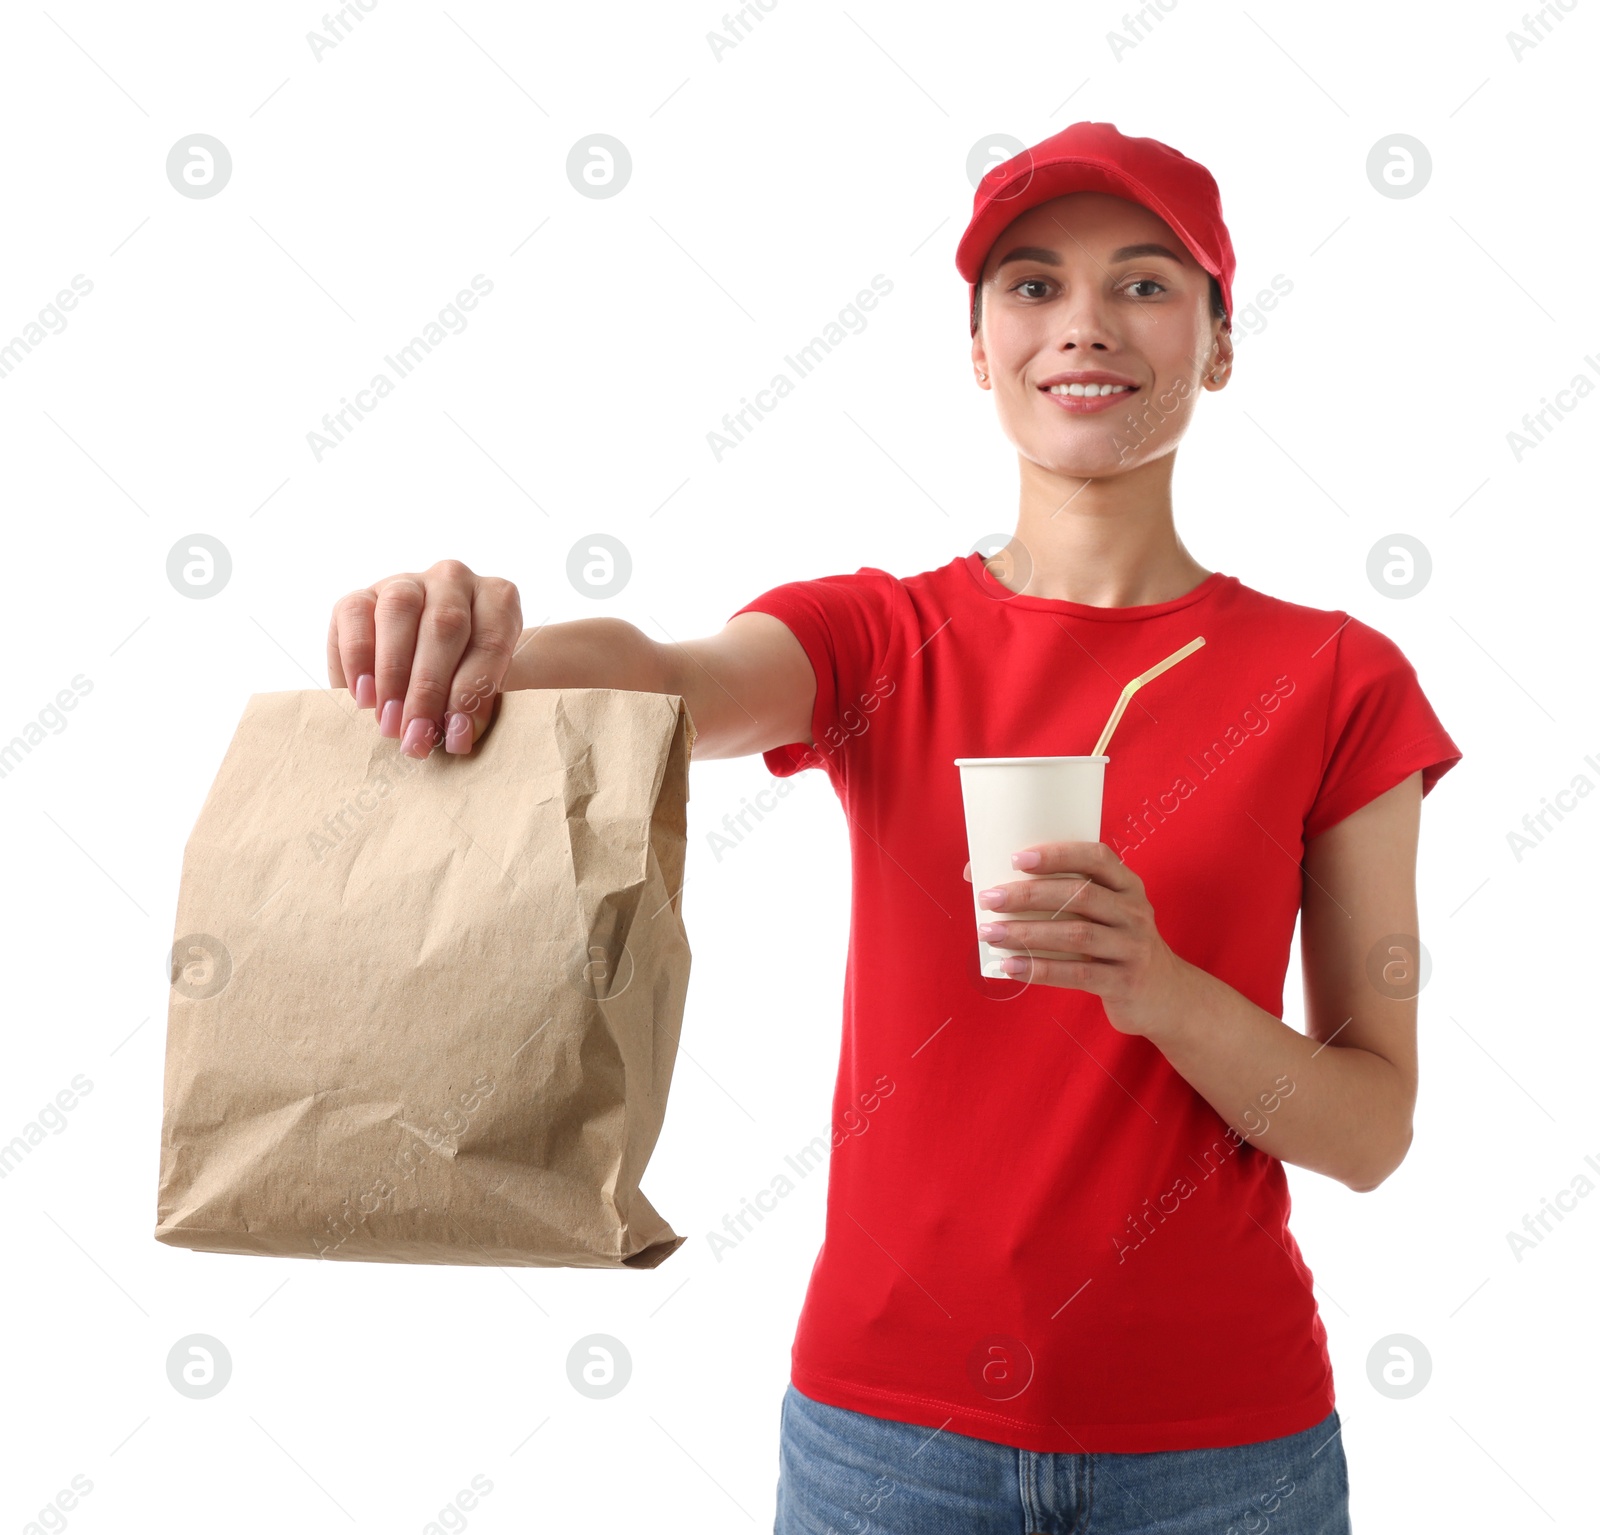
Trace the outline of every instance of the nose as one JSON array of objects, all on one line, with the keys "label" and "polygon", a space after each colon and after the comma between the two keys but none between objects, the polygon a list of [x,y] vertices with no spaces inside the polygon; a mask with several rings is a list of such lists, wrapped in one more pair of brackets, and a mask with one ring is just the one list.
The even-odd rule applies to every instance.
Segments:
[{"label": "nose", "polygon": [[1104,312],[1104,298],[1093,285],[1084,285],[1068,296],[1061,311],[1057,343],[1062,350],[1080,348],[1102,351],[1111,349],[1112,339],[1109,324]]}]

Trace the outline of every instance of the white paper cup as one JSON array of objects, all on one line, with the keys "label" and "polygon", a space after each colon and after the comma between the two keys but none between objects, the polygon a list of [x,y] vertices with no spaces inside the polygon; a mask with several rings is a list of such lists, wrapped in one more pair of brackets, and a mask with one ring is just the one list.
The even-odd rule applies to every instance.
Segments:
[{"label": "white paper cup", "polygon": [[[1056,916],[1055,910],[993,912],[977,904],[980,890],[1040,876],[1012,867],[1011,855],[1033,845],[1066,840],[1099,841],[1107,755],[1090,756],[1039,756],[953,759],[960,771],[976,921],[1048,920]],[[979,965],[982,976],[1011,980],[1001,968],[1002,959],[1025,951],[999,947],[979,938]]]}]

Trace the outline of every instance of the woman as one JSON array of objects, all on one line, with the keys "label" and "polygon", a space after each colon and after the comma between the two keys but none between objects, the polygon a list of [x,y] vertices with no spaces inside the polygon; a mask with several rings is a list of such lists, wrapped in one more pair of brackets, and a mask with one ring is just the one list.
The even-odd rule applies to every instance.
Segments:
[{"label": "woman", "polygon": [[[1285,1160],[1367,1192],[1384,1181],[1408,1150],[1417,1082],[1414,869],[1421,798],[1460,756],[1395,644],[1355,618],[1274,599],[1198,563],[1176,536],[1170,493],[1175,451],[1202,393],[1226,387],[1233,253],[1211,175],[1165,145],[1081,122],[986,175],[956,259],[970,286],[973,371],[1020,456],[1017,532],[992,561],[973,553],[904,579],[874,568],[779,586],[740,608],[716,637],[665,646],[615,618],[522,629],[515,588],[449,561],[343,598],[329,634],[329,673],[413,753],[471,750],[502,687],[607,686],[683,694],[707,759],[762,751],[772,773],[826,770],[850,823],[854,893],[825,1240],[812,1273],[781,1412],[778,1531],[1317,1533],[1348,1531],[1346,1473],[1325,1334],[1288,1218]],[[1206,643],[1134,698],[1110,746],[1100,840],[1017,849],[1018,880],[980,896],[993,918],[974,933],[957,757],[1088,754],[1125,683],[1197,636]],[[1300,915],[1308,1033],[1281,1022],[1283,980]],[[978,973],[978,935],[1015,951],[1009,981]]]}]

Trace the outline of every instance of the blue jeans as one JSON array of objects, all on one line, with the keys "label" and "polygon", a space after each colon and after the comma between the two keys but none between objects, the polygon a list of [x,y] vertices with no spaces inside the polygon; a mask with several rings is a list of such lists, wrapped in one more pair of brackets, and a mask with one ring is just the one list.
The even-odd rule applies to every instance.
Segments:
[{"label": "blue jeans", "polygon": [[960,1434],[861,1414],[812,1400],[789,1383],[782,1402],[776,1535],[1157,1535],[1350,1535],[1347,1473],[1337,1412],[1300,1433],[1242,1446],[1142,1453],[1036,1453]]}]

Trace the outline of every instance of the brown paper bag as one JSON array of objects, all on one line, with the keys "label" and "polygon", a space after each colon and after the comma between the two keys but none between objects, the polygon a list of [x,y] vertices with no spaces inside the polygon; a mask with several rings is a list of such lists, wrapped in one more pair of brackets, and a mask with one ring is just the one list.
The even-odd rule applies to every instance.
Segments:
[{"label": "brown paper bag", "polygon": [[173,950],[156,1239],[174,1246],[218,1252],[391,1262],[653,1268],[683,1243],[638,1188],[664,1119],[691,960],[681,912],[692,721],[677,695],[582,688],[510,691],[472,754],[405,758],[342,688],[252,695],[185,848]]}]

